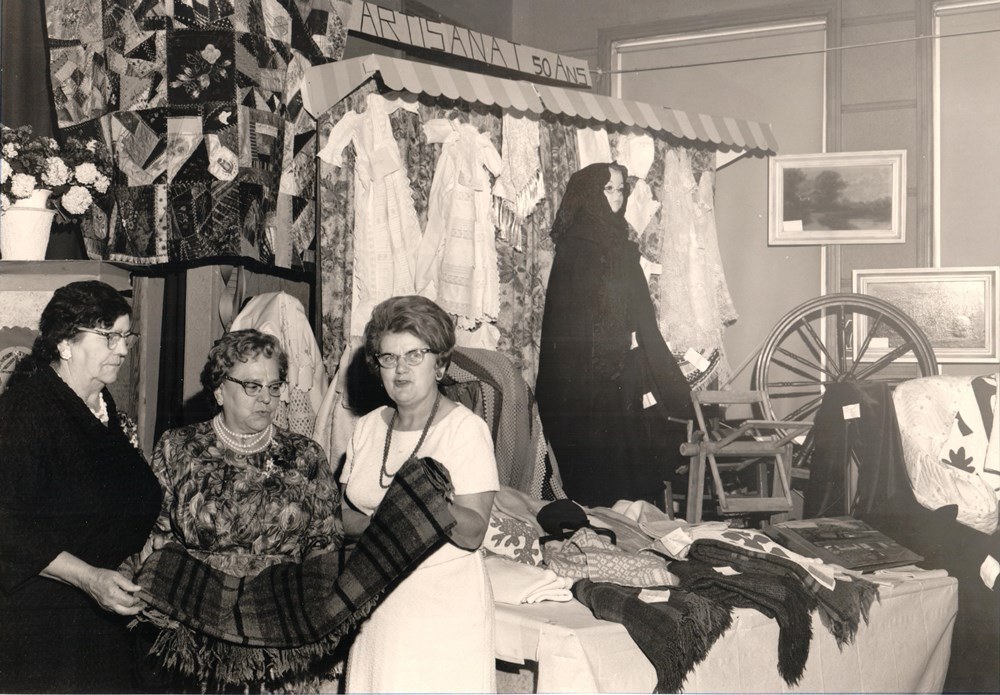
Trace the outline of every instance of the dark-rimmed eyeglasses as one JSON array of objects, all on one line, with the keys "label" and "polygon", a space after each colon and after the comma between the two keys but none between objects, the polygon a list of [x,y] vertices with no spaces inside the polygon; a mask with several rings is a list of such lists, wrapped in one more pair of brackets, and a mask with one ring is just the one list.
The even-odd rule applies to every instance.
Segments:
[{"label": "dark-rimmed eyeglasses", "polygon": [[262,389],[266,387],[270,396],[275,397],[280,397],[287,382],[283,381],[276,381],[265,385],[254,381],[243,381],[224,374],[223,379],[240,385],[248,397],[255,397],[259,395]]},{"label": "dark-rimmed eyeglasses", "polygon": [[109,331],[92,328],[77,327],[77,331],[101,335],[106,339],[108,348],[111,350],[117,349],[123,340],[127,349],[132,348],[140,337],[139,333],[129,331],[124,333],[116,331]]},{"label": "dark-rimmed eyeglasses", "polygon": [[437,351],[430,348],[420,348],[405,352],[401,355],[393,353],[380,353],[374,356],[381,368],[387,369],[391,369],[396,367],[400,358],[409,366],[417,366],[423,362],[425,355],[429,353],[438,354]]}]

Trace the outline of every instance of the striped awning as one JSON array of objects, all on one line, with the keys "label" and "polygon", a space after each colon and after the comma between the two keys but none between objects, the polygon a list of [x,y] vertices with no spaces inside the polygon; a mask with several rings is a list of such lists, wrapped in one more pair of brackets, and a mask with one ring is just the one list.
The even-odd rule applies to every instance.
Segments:
[{"label": "striped awning", "polygon": [[507,110],[538,114],[546,112],[595,121],[666,132],[679,138],[710,144],[718,148],[745,150],[769,154],[777,153],[777,144],[769,124],[691,112],[647,103],[617,99],[581,90],[566,89],[524,81],[512,80],[374,54],[312,67],[305,72],[303,94],[305,108],[316,118],[377,73],[388,89],[489,105],[495,105]]}]

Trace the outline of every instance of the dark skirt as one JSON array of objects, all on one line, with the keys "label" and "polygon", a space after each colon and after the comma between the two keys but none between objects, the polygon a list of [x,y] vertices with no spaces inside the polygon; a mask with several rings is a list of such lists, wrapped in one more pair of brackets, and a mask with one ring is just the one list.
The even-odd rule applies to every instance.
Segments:
[{"label": "dark skirt", "polygon": [[49,579],[35,577],[11,595],[0,594],[0,692],[93,693],[123,693],[136,691],[133,640],[127,627],[128,618],[103,610],[82,591]]}]

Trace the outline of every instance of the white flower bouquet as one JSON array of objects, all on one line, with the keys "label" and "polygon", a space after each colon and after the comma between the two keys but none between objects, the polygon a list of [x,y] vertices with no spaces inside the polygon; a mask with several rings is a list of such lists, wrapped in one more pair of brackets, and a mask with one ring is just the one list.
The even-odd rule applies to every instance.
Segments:
[{"label": "white flower bouquet", "polygon": [[0,125],[0,182],[2,186],[0,203],[5,211],[14,203],[29,198],[38,191],[49,190],[48,203],[64,220],[82,215],[108,192],[111,181],[111,160],[105,144],[97,140],[84,141],[69,137],[61,147],[53,138],[34,136],[30,126],[14,128]]}]

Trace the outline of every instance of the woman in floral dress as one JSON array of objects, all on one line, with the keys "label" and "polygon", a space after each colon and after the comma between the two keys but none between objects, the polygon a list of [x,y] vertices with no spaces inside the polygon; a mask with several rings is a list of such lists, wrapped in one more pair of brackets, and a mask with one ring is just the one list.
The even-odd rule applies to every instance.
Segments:
[{"label": "woman in floral dress", "polygon": [[212,393],[221,411],[211,420],[167,431],[156,445],[151,466],[164,491],[162,510],[148,548],[158,548],[168,541],[180,542],[192,555],[229,574],[248,577],[277,562],[300,561],[310,554],[338,548],[343,538],[339,516],[339,490],[322,448],[313,440],[275,426],[273,420],[282,391],[286,388],[287,358],[276,338],[253,329],[228,332],[211,350],[202,373],[203,386]]}]

